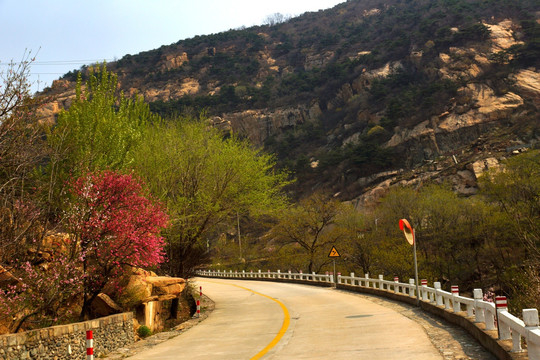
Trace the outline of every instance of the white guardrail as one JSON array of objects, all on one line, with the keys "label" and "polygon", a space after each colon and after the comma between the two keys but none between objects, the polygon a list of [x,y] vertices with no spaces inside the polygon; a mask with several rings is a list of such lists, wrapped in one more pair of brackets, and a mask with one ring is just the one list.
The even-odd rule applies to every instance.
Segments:
[{"label": "white guardrail", "polygon": [[[438,306],[455,313],[466,312],[466,316],[474,318],[473,322],[485,324],[485,330],[498,330],[500,340],[512,340],[512,352],[523,352],[521,345],[523,338],[526,342],[529,359],[534,360],[540,360],[540,333],[538,309],[523,309],[523,321],[507,311],[506,297],[497,297],[497,304],[483,300],[482,289],[474,289],[473,299],[459,295],[458,286],[452,286],[452,292],[442,291],[440,282],[435,282],[433,287],[427,287],[427,280],[422,280],[419,289],[419,300]],[[202,270],[196,273],[201,276],[223,278],[262,279],[281,279],[311,281],[321,283],[334,283],[334,277],[332,273],[320,274],[315,274],[284,272],[259,271],[255,272],[238,271]],[[380,274],[377,279],[370,278],[368,273],[363,277],[355,277],[354,272],[347,276],[343,276],[338,272],[337,279],[337,284],[341,284],[389,291],[415,298],[416,294],[416,286],[413,279],[409,279],[409,283],[401,283],[396,276],[393,281],[384,279]]]}]

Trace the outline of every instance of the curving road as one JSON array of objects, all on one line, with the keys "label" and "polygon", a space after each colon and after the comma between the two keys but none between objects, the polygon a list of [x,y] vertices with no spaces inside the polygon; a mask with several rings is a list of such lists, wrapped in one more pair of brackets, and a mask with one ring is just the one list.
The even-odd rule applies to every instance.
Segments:
[{"label": "curving road", "polygon": [[179,336],[138,354],[130,359],[239,359],[375,359],[379,360],[388,359],[443,359],[419,324],[393,310],[363,299],[358,296],[327,288],[281,283],[197,278],[195,282],[203,287],[203,292],[215,301],[215,309],[206,320]]}]

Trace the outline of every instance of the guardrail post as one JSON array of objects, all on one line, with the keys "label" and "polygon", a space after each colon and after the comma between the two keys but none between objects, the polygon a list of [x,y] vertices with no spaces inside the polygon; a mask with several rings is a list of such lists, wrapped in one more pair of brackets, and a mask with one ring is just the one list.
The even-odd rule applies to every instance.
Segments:
[{"label": "guardrail post", "polygon": [[303,280],[304,279],[303,272],[302,270],[299,270],[300,278],[300,280]]},{"label": "guardrail post", "polygon": [[443,304],[443,299],[441,293],[441,283],[439,282],[434,282],[435,293],[435,297],[436,305],[438,306],[442,306]]},{"label": "guardrail post", "polygon": [[379,280],[379,286],[380,290],[384,290],[384,282],[383,284],[384,279],[383,275],[380,275],[378,276]]},{"label": "guardrail post", "polygon": [[[486,330],[495,330],[495,316],[494,311],[488,310],[486,308],[485,313],[485,320]],[[492,303],[488,303],[490,307],[491,307]]]},{"label": "guardrail post", "polygon": [[288,270],[287,277],[287,279],[291,279],[292,278],[291,274],[291,270]]},{"label": "guardrail post", "polygon": [[511,338],[510,329],[509,325],[503,322],[501,318],[501,312],[508,310],[507,304],[507,300],[505,296],[496,296],[495,302],[496,306],[497,316],[497,326],[499,330],[499,339],[506,340]]},{"label": "guardrail post", "polygon": [[[369,288],[370,286],[369,273],[366,273],[364,277],[365,277],[366,281],[365,279],[365,286]],[[361,285],[361,282],[359,282],[359,285]]]},{"label": "guardrail post", "polygon": [[421,293],[420,299],[425,301],[428,300],[427,295],[427,287],[428,283],[427,279],[421,279]]},{"label": "guardrail post", "polygon": [[394,279],[394,293],[398,293],[399,291],[399,277],[395,276]]},{"label": "guardrail post", "polygon": [[[526,331],[526,338],[528,353],[530,359],[540,359],[540,343],[538,342],[532,341],[532,330],[539,330],[539,321],[538,310],[534,308],[530,309],[524,309],[522,313]],[[515,350],[520,352],[521,348],[521,341],[519,341],[519,350]],[[537,339],[539,337],[534,337]]]},{"label": "guardrail post", "polygon": [[409,279],[409,284],[408,291],[409,297],[414,297],[415,291],[415,280],[412,278]]},{"label": "guardrail post", "polygon": [[278,268],[277,273],[277,278],[281,278],[281,272]]},{"label": "guardrail post", "polygon": [[244,274],[246,274],[244,269],[243,271],[242,269],[241,277],[244,278],[247,276]]},{"label": "guardrail post", "polygon": [[452,285],[451,288],[452,298],[452,302],[453,312],[457,312],[461,311],[460,303],[458,299],[455,297],[459,296],[459,286],[457,285]]},{"label": "guardrail post", "polygon": [[474,299],[475,317],[475,322],[479,323],[484,322],[485,322],[485,318],[484,309],[480,308],[480,301],[484,300],[483,299],[483,296],[482,289],[474,289],[473,292]]}]

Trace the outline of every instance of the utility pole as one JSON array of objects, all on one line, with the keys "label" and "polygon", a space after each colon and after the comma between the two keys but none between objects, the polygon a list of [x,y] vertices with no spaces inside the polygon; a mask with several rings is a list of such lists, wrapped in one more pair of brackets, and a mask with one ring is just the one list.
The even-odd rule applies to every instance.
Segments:
[{"label": "utility pole", "polygon": [[239,247],[240,259],[242,259],[242,250],[241,239],[240,226],[239,217],[239,213],[237,210],[237,223],[238,241]]}]

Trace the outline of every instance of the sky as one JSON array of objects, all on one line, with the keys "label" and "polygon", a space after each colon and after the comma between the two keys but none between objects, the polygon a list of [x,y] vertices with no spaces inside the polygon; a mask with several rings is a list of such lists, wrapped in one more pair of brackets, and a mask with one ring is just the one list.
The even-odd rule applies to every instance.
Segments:
[{"label": "sky", "polygon": [[33,91],[41,90],[69,71],[79,69],[82,65],[119,59],[128,53],[132,55],[199,35],[216,33],[245,26],[260,25],[268,15],[276,13],[294,16],[310,11],[330,8],[346,0],[138,0],[0,0],[0,72],[5,70],[10,61],[21,61],[25,53],[30,52],[36,58],[32,65],[30,79]]}]

